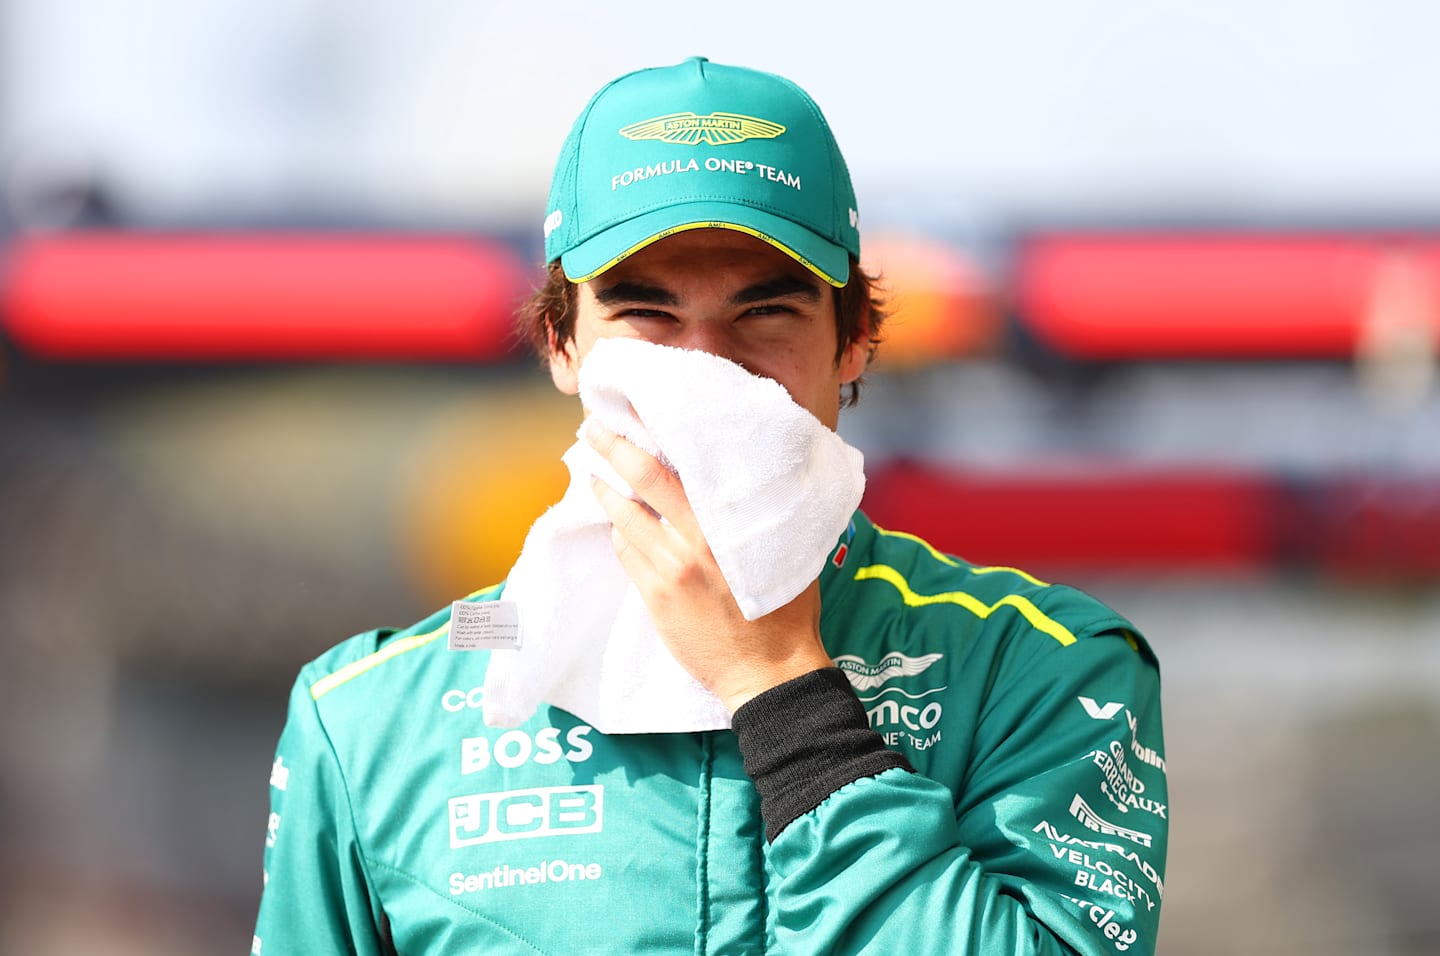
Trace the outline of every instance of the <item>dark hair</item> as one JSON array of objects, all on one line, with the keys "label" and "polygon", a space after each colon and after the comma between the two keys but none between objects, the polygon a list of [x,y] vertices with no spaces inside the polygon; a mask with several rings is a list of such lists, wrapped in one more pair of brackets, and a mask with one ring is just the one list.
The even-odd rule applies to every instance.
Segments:
[{"label": "dark hair", "polygon": [[[558,260],[549,264],[545,283],[522,304],[516,316],[517,332],[527,340],[542,359],[548,359],[552,346],[559,348],[573,340],[578,297],[577,286],[566,278]],[[852,257],[849,282],[843,287],[833,289],[836,319],[837,345],[835,361],[839,362],[851,341],[866,339],[867,363],[874,358],[881,341],[880,330],[889,311],[876,277],[865,272]],[[857,402],[863,377],[848,385],[842,405],[853,407]]]}]

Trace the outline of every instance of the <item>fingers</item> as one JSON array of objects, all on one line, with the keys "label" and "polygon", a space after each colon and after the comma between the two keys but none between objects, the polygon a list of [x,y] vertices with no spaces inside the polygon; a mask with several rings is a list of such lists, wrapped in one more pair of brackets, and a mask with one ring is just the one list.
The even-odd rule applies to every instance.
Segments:
[{"label": "fingers", "polygon": [[592,477],[592,487],[598,501],[610,520],[612,544],[621,563],[633,580],[641,573],[649,573],[654,568],[654,561],[649,555],[657,545],[656,537],[664,531],[659,519],[642,504],[620,494],[599,478]]},{"label": "fingers", "polygon": [[693,513],[679,478],[656,459],[623,437],[605,428],[592,418],[585,425],[585,435],[587,440],[627,483],[644,504],[671,523],[679,531],[687,536],[699,532]]},{"label": "fingers", "polygon": [[612,543],[618,558],[633,581],[654,600],[662,600],[661,595],[676,587],[685,588],[695,585],[711,589],[724,581],[678,478],[655,459],[634,444],[594,423],[586,426],[586,437],[641,500],[627,498],[598,478],[592,482],[597,499],[610,520]]},{"label": "fingers", "polygon": [[611,540],[618,560],[638,590],[659,635],[681,666],[718,696],[732,712],[756,694],[796,676],[831,664],[819,635],[820,596],[817,582],[786,606],[756,620],[746,622],[705,539],[679,479],[652,456],[592,420],[584,428],[587,441],[634,490],[637,500],[625,496],[599,478],[592,479],[593,490],[611,525]]},{"label": "fingers", "polygon": [[704,539],[686,539],[671,525],[664,522],[643,504],[622,495],[596,477],[591,483],[597,499],[611,521],[611,543],[617,558],[654,616],[685,592],[696,588],[705,593],[721,590],[732,608],[734,603]]}]

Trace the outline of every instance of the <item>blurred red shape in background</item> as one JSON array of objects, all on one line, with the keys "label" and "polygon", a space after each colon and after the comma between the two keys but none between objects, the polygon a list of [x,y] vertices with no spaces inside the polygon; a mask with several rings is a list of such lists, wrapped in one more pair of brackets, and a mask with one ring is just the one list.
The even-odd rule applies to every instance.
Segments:
[{"label": "blurred red shape in background", "polygon": [[59,360],[308,360],[341,359],[491,360],[509,355],[517,345],[511,330],[512,315],[531,278],[515,252],[500,243],[476,238],[426,235],[96,232],[24,235],[9,248],[0,282],[0,323],[19,348],[40,358]]},{"label": "blurred red shape in background", "polygon": [[1326,480],[1309,482],[1297,486],[1288,527],[1288,549],[1296,556],[1310,561],[1329,577],[1349,582],[1430,583],[1440,579],[1440,476],[1342,474]]},{"label": "blurred red shape in background", "polygon": [[1272,567],[1278,556],[1283,499],[1281,489],[1265,475],[1194,467],[1161,469],[1067,468],[1002,472],[942,468],[903,461],[884,465],[868,478],[864,508],[881,527],[925,527],[927,539],[938,549],[983,564],[1017,565],[1044,575],[1123,570],[1247,573]]},{"label": "blurred red shape in background", "polygon": [[1385,263],[1399,250],[1410,250],[1431,274],[1440,266],[1440,242],[1396,236],[1339,235],[1131,234],[1055,234],[1034,236],[1021,244],[1015,274],[1017,316],[1038,340],[1066,356],[1085,359],[1208,358],[1347,358],[1353,355],[1368,323]]}]

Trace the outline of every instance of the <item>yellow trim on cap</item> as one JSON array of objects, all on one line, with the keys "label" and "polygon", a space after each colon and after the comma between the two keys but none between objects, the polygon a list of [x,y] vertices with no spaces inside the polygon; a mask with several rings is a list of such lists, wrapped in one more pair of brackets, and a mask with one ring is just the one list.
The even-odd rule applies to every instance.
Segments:
[{"label": "yellow trim on cap", "polygon": [[756,237],[780,250],[832,286],[842,289],[846,284],[828,275],[806,257],[767,234],[751,228],[727,222],[703,221],[670,227],[636,244],[589,273],[578,277],[566,274],[570,282],[578,284],[588,281],[600,275],[646,246],[677,233],[696,229],[709,228],[727,229]]},{"label": "yellow trim on cap", "polygon": [[884,580],[899,592],[906,606],[920,607],[938,604],[953,604],[961,607],[983,620],[1002,607],[1013,607],[1037,630],[1051,637],[1064,647],[1076,643],[1076,637],[1071,631],[1039,610],[1031,601],[1019,595],[1009,594],[988,606],[972,595],[959,590],[932,595],[920,595],[913,591],[904,576],[894,568],[886,565],[871,565],[857,569],[854,580]]}]

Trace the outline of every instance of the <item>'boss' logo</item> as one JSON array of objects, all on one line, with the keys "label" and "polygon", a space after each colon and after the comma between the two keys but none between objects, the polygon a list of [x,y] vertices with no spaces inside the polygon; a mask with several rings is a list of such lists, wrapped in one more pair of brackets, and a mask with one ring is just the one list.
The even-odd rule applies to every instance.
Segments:
[{"label": "'boss' logo", "polygon": [[542,765],[554,764],[563,758],[573,763],[585,762],[593,753],[593,746],[587,738],[592,728],[586,724],[571,728],[565,735],[564,747],[560,742],[560,729],[551,727],[539,730],[533,737],[524,730],[508,730],[492,742],[488,737],[472,737],[461,740],[461,775],[483,771],[493,763],[511,770],[532,761]]}]

